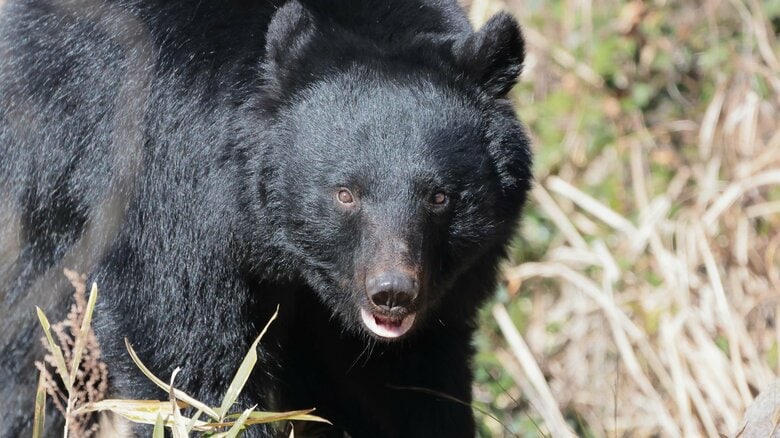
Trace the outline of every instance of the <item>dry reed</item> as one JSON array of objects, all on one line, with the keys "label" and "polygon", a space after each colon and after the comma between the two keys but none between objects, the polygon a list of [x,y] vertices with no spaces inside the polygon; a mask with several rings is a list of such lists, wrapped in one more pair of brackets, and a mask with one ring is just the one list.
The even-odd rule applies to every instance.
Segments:
[{"label": "dry reed", "polygon": [[[615,436],[714,436],[735,434],[743,413],[758,391],[778,375],[780,268],[780,45],[777,40],[778,7],[752,0],[710,0],[696,4],[605,0],[566,0],[539,4],[519,1],[472,0],[467,6],[477,25],[498,9],[509,9],[524,23],[529,53],[522,82],[514,96],[521,116],[528,120],[538,156],[542,157],[521,244],[541,239],[544,252],[517,260],[505,269],[506,294],[492,310],[496,324],[483,335],[489,340],[484,354],[495,354],[502,375],[511,377],[515,388],[502,388],[529,401],[528,407],[489,400],[489,379],[477,386],[477,399],[491,405],[520,434]],[[614,38],[632,45],[633,53],[607,77],[591,66],[605,38]],[[555,145],[545,138],[542,109],[563,92],[575,97],[577,103],[553,115],[562,140]],[[595,111],[615,134],[599,148],[592,147],[597,135],[582,124]],[[536,417],[539,430],[520,430],[524,416]],[[637,99],[637,91],[650,88],[649,101]],[[660,56],[670,56],[669,67],[657,67]],[[549,150],[560,151],[556,160],[543,161]],[[484,428],[500,432],[486,421]],[[633,96],[637,106],[624,103]]]}]

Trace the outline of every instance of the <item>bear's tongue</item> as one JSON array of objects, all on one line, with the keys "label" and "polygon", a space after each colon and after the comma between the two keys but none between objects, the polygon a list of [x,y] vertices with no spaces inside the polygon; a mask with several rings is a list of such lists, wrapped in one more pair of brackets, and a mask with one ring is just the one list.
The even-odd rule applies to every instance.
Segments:
[{"label": "bear's tongue", "polygon": [[361,316],[364,323],[373,333],[380,337],[387,338],[396,338],[402,336],[411,328],[415,318],[415,314],[410,314],[399,320],[384,317],[373,314],[364,308],[361,308]]}]

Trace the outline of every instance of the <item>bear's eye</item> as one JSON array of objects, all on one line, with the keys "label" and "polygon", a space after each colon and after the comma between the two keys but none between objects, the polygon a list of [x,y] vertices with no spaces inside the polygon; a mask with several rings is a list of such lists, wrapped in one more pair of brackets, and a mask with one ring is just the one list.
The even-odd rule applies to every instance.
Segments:
[{"label": "bear's eye", "polygon": [[448,196],[442,191],[438,191],[434,193],[433,193],[430,200],[431,204],[435,205],[436,206],[445,206],[448,202]]},{"label": "bear's eye", "polygon": [[340,188],[337,194],[337,200],[342,204],[346,205],[350,205],[354,203],[354,198],[352,194],[349,190],[345,188]]}]

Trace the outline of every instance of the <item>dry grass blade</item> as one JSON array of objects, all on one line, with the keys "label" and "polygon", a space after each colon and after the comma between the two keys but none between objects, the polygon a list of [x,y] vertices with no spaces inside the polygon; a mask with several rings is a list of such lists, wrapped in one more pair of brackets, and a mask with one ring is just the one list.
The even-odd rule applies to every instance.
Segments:
[{"label": "dry grass blade", "polygon": [[[162,417],[166,427],[172,427],[174,424],[173,416],[174,412],[173,406],[170,401],[142,400],[128,400],[110,399],[94,403],[90,403],[76,410],[74,414],[103,411],[111,411],[133,422],[137,423],[153,425],[157,423],[158,416]],[[185,408],[189,405],[180,401],[175,405],[181,408]],[[196,427],[206,423],[201,421],[196,424]]]},{"label": "dry grass blade", "polygon": [[492,420],[503,428],[505,432],[514,435],[510,427],[502,422],[501,420],[491,413],[473,404],[446,393],[432,389],[423,387],[411,386],[405,386],[387,385],[388,388],[399,390],[413,391],[432,396],[442,400],[458,404],[477,412]]},{"label": "dry grass blade", "polygon": [[[149,413],[155,415],[159,413],[165,417],[173,413],[170,401],[147,400],[107,399],[97,402],[89,403],[74,410],[74,414],[79,414],[91,412],[114,411],[112,412],[135,411],[145,414]],[[182,401],[178,401],[177,405],[182,408],[186,408],[190,405]],[[154,424],[156,420],[152,415],[152,420],[147,424]]]},{"label": "dry grass blade", "polygon": [[[324,418],[309,414],[314,411],[314,409],[305,410],[284,412],[268,412],[258,411],[252,412],[244,422],[246,426],[258,424],[264,424],[281,421],[309,421],[320,422],[328,424],[333,424]],[[198,424],[194,429],[200,431],[211,431],[226,427],[233,427],[237,420],[233,421],[226,420],[218,422],[210,422]],[[231,414],[227,418],[238,418],[243,414]]]},{"label": "dry grass blade", "polygon": [[712,227],[724,212],[730,206],[748,191],[764,185],[780,185],[780,170],[772,170],[751,177],[745,180],[732,183],[724,192],[713,204],[703,217],[703,221],[707,227]]},{"label": "dry grass blade", "polygon": [[[171,387],[152,373],[142,362],[127,339],[125,339],[126,347],[133,361],[143,374],[159,387],[163,389],[167,392],[171,391]],[[182,391],[177,389],[173,389],[176,398],[201,411],[213,419],[218,419],[221,417],[213,409]]]},{"label": "dry grass blade", "polygon": [[87,341],[91,325],[92,316],[98,295],[98,289],[96,283],[93,283],[89,298],[83,317],[82,323],[77,337],[75,341],[75,345],[73,349],[73,356],[70,371],[70,378],[68,387],[72,389]]},{"label": "dry grass blade", "polygon": [[[172,373],[170,379],[169,400],[173,414],[173,424],[171,427],[172,433],[174,438],[187,438],[188,434],[185,419],[182,414],[174,393],[174,383],[176,375],[180,372],[180,368],[176,367]],[[187,422],[188,422],[192,419],[186,418]]]},{"label": "dry grass blade", "polygon": [[[53,338],[50,331],[51,325],[42,310],[36,306],[37,315],[45,333],[48,344],[49,344],[50,350],[54,358],[57,370],[64,382],[71,382],[71,380],[62,351]],[[68,386],[67,390],[71,390]]]},{"label": "dry grass blade", "polygon": [[578,205],[584,210],[601,220],[609,226],[622,232],[627,235],[632,236],[637,233],[636,227],[628,220],[594,198],[561,179],[557,177],[550,177],[548,180],[548,188],[552,191],[567,198]]},{"label": "dry grass blade", "polygon": [[[292,421],[296,420],[301,421],[311,421],[332,424],[331,422],[321,417],[310,414],[316,410],[314,409],[304,409],[306,410],[301,410],[282,412],[274,412],[262,411],[252,412],[249,416],[246,424],[261,424],[282,421]],[[235,418],[239,415],[236,414],[226,416],[226,419]]]},{"label": "dry grass blade", "polygon": [[538,407],[553,437],[572,437],[576,436],[566,423],[551,393],[546,381],[530,351],[512,322],[504,306],[497,303],[493,308],[493,314],[510,346],[515,356],[521,365],[537,394],[542,405]]},{"label": "dry grass blade", "polygon": [[39,378],[36,393],[32,438],[41,438],[43,435],[45,423],[46,395],[46,381],[44,373],[41,371],[39,374]]},{"label": "dry grass blade", "polygon": [[772,421],[772,428],[770,434],[770,436],[774,434],[778,429],[780,426],[780,407],[778,407],[774,412],[772,416],[771,423]]},{"label": "dry grass blade", "polygon": [[186,426],[186,430],[188,434],[193,430],[196,425],[197,422],[200,421],[200,418],[203,413],[203,411],[201,410],[197,410],[195,414],[192,417],[187,423]]},{"label": "dry grass blade", "polygon": [[252,344],[241,364],[224,396],[221,406],[217,411],[221,419],[225,416],[232,405],[234,404],[247,381],[258,359],[257,352],[257,348],[260,341],[267,331],[272,322],[278,317],[279,307],[277,306],[276,310],[261,332]]},{"label": "dry grass blade", "polygon": [[533,188],[531,193],[535,201],[547,214],[550,218],[566,237],[571,245],[582,250],[588,250],[588,244],[578,231],[564,212],[560,208],[555,201],[543,187],[537,184]]}]

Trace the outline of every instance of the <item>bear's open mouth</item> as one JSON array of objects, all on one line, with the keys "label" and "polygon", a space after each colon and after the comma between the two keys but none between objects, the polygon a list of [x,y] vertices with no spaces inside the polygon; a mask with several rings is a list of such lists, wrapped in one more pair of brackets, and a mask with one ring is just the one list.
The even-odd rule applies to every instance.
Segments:
[{"label": "bear's open mouth", "polygon": [[411,329],[415,319],[415,313],[410,313],[400,318],[395,318],[382,315],[376,314],[364,308],[361,308],[361,315],[363,322],[370,331],[379,337],[388,339],[401,337]]}]

